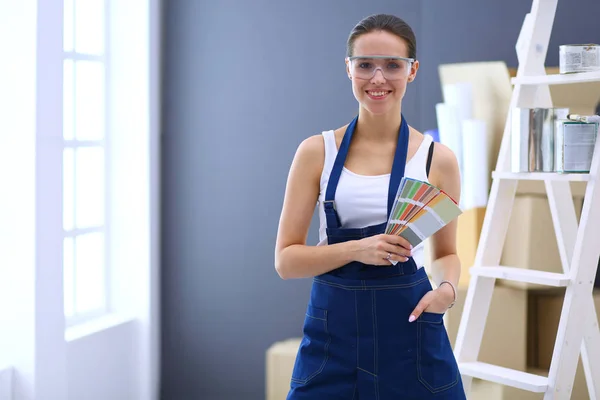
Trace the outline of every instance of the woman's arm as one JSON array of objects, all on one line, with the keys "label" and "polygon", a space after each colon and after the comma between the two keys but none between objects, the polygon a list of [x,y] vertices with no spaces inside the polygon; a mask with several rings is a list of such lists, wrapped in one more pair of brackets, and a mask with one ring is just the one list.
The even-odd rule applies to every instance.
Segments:
[{"label": "woman's arm", "polygon": [[348,263],[352,261],[352,242],[323,246],[306,246],[306,240],[320,189],[320,179],[324,161],[324,143],[321,135],[315,135],[303,141],[298,148],[289,172],[283,206],[280,218],[275,251],[275,267],[281,278],[286,279],[316,276],[325,273]]},{"label": "woman's arm", "polygon": [[[459,258],[457,254],[457,219],[455,219],[433,235],[430,240],[432,259],[432,270],[442,271],[444,280],[450,281],[457,289],[461,272],[461,266]],[[456,157],[452,151],[446,146],[436,143],[430,174],[433,184],[445,192],[458,203],[460,203],[461,187],[460,173]],[[439,288],[448,291],[452,300],[454,295],[452,288],[445,285]]]},{"label": "woman's arm", "polygon": [[[451,282],[457,289],[461,271],[461,266],[456,247],[457,227],[457,219],[454,220],[432,235],[430,239],[432,264],[431,269],[437,271],[442,271],[444,280]],[[445,192],[459,204],[461,188],[460,181],[460,173],[456,157],[450,149],[441,143],[436,143],[431,165],[429,179],[432,184]],[[444,312],[454,299],[454,290],[450,285],[444,284],[426,296],[417,306],[412,314],[417,318],[425,310],[433,312]]]},{"label": "woman's arm", "polygon": [[318,276],[354,261],[372,265],[391,266],[387,256],[391,254],[390,260],[405,262],[410,254],[409,243],[399,236],[382,234],[359,240],[354,240],[323,246],[306,246],[306,239],[320,190],[320,181],[324,160],[324,143],[320,134],[307,139],[300,144],[290,168],[278,231],[275,252],[275,267],[281,278],[286,279]]}]

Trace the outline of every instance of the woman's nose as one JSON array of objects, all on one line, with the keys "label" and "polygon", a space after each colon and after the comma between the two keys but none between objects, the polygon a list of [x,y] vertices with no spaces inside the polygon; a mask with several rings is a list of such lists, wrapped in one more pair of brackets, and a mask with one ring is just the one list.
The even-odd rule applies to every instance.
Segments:
[{"label": "woman's nose", "polygon": [[378,83],[385,82],[385,78],[381,69],[379,68],[378,67],[375,71],[371,81],[374,83]]}]

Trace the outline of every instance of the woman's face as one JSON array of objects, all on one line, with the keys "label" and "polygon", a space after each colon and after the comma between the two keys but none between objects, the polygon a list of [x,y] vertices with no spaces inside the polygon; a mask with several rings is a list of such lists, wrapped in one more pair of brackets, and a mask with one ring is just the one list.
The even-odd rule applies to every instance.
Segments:
[{"label": "woman's face", "polygon": [[352,80],[352,89],[355,97],[363,108],[376,115],[391,113],[397,113],[400,108],[402,99],[406,91],[407,84],[414,79],[419,66],[417,60],[411,64],[399,59],[392,59],[378,58],[368,59],[369,56],[384,56],[408,58],[408,46],[402,38],[385,31],[377,31],[364,34],[358,37],[354,44],[353,57],[365,57],[365,60],[355,59],[346,61],[348,77]]}]

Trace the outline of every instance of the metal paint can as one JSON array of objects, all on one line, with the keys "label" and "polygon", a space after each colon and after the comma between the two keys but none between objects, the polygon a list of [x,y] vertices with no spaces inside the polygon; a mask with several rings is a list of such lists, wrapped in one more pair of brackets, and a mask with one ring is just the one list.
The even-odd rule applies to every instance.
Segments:
[{"label": "metal paint can", "polygon": [[598,131],[599,124],[595,122],[588,123],[579,121],[563,120],[557,120],[556,125],[555,148],[555,168],[556,172],[567,173],[589,173],[594,152]]},{"label": "metal paint can", "polygon": [[600,45],[596,44],[575,44],[573,45],[563,45],[559,46],[559,72],[563,74],[596,71],[600,70]]},{"label": "metal paint can", "polygon": [[555,159],[555,146],[554,142],[556,121],[567,118],[569,112],[569,108],[514,108],[511,114],[511,168],[512,172],[553,172]]}]

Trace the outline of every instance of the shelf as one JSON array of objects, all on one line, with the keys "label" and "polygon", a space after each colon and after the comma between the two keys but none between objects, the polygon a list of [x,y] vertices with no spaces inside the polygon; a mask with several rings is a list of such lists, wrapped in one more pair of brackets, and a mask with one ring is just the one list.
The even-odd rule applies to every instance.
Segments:
[{"label": "shelf", "polygon": [[548,386],[548,378],[533,374],[489,364],[481,362],[470,362],[466,363],[459,363],[460,374],[489,381],[537,393],[544,393]]},{"label": "shelf", "polygon": [[523,172],[519,173],[498,171],[492,171],[492,177],[496,179],[517,180],[526,180],[549,181],[562,181],[585,182],[590,181],[590,174],[584,173],[566,173],[540,172]]},{"label": "shelf", "polygon": [[515,86],[516,84],[525,85],[545,85],[574,84],[592,82],[600,82],[600,71],[595,71],[591,72],[587,72],[568,74],[557,74],[534,76],[525,76],[512,78],[512,82]]}]

